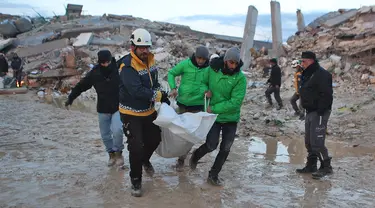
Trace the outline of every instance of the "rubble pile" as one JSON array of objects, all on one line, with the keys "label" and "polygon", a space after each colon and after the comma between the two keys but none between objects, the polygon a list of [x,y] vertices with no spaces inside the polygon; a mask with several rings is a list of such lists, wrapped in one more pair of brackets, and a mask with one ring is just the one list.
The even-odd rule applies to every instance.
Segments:
[{"label": "rubble pile", "polygon": [[[288,86],[291,87],[292,72],[290,68],[290,64],[293,59],[298,59],[303,51],[309,50],[315,52],[320,63],[324,68],[332,73],[337,84],[351,85],[356,86],[359,81],[366,84],[375,84],[375,6],[365,6],[359,9],[345,10],[340,10],[336,12],[331,12],[318,18],[307,26],[304,31],[300,31],[288,38],[286,45],[282,45],[285,53],[279,58],[279,64],[285,69],[283,73],[289,75],[284,79],[288,81]],[[267,60],[272,57],[252,53],[254,61],[253,65],[257,72],[267,66]]]},{"label": "rubble pile", "polygon": [[[153,44],[152,50],[160,68],[160,80],[165,88],[169,88],[166,83],[167,77],[167,71],[184,59],[192,55],[194,48],[198,45],[207,45],[212,53],[224,53],[226,49],[230,47],[234,44],[241,45],[239,41],[229,41],[223,36],[223,41],[213,35],[192,30],[187,26],[161,22],[153,22],[140,18],[136,18],[129,15],[121,15],[105,14],[102,16],[81,16],[70,20],[62,17],[56,17],[47,23],[37,27],[33,25],[32,30],[24,31],[13,38],[0,39],[0,50],[5,50],[8,57],[11,52],[16,52],[24,61],[23,71],[25,74],[25,81],[29,88],[51,88],[63,94],[69,93],[70,89],[79,81],[96,62],[97,58],[97,52],[101,49],[109,49],[117,60],[129,52],[130,44],[129,39],[132,31],[137,28],[145,28],[151,32]],[[80,97],[87,98],[95,98],[95,91],[91,90]],[[9,22],[21,17],[3,16],[8,17],[7,21]]]}]

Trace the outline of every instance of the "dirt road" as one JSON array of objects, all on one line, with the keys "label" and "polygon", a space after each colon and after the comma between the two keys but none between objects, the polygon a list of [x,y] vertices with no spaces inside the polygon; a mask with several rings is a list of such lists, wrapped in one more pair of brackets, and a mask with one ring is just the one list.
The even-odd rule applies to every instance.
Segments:
[{"label": "dirt road", "polygon": [[[305,153],[302,137],[293,139],[259,138],[255,135],[245,138],[237,138],[227,161],[220,176],[225,180],[225,186],[221,188],[212,187],[205,182],[210,167],[217,152],[212,153],[205,157],[194,172],[190,172],[187,166],[185,172],[177,173],[173,168],[176,159],[165,159],[155,155],[151,158],[157,173],[151,178],[144,176],[145,195],[141,198],[130,197],[130,185],[128,169],[122,170],[106,167],[107,156],[100,139],[96,114],[74,110],[69,111],[47,104],[39,103],[24,95],[20,96],[0,96],[0,190],[0,207],[164,207],[297,207],[375,207],[375,165],[373,154],[375,149],[361,146],[355,147],[341,143],[328,142],[328,146],[333,158],[334,174],[322,180],[314,180],[309,176],[298,175],[293,171],[298,167],[303,166]],[[125,150],[126,167],[128,165],[128,156]],[[58,107],[62,103],[55,103]]]}]

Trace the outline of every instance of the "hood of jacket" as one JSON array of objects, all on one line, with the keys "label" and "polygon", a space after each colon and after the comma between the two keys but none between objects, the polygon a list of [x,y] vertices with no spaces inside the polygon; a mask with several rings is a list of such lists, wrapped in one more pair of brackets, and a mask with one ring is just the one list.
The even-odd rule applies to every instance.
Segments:
[{"label": "hood of jacket", "polygon": [[207,61],[201,66],[198,65],[196,61],[195,54],[195,52],[190,58],[191,61],[193,65],[197,67],[199,69],[205,68],[209,66],[209,60],[205,60]]},{"label": "hood of jacket", "polygon": [[243,61],[241,60],[237,67],[233,70],[228,69],[225,65],[224,60],[224,56],[220,56],[222,57],[215,58],[211,60],[210,66],[214,71],[219,72],[217,71],[221,70],[223,74],[228,75],[232,75],[237,73],[240,72],[241,68],[243,65]]}]

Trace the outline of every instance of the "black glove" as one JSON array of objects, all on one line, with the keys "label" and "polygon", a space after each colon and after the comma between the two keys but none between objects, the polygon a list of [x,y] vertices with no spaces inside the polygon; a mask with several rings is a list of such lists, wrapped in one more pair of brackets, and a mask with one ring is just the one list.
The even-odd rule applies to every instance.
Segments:
[{"label": "black glove", "polygon": [[65,107],[69,107],[67,106],[72,105],[72,102],[69,98],[65,103]]},{"label": "black glove", "polygon": [[161,100],[162,104],[163,102],[168,104],[169,106],[170,104],[170,102],[168,98],[168,94],[164,91],[161,91],[162,97],[161,95]]}]

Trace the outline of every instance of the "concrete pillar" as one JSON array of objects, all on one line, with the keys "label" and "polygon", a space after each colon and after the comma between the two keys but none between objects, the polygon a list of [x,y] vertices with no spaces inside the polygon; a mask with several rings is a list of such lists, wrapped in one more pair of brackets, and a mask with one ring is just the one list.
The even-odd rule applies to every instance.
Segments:
[{"label": "concrete pillar", "polygon": [[244,31],[243,39],[241,47],[241,58],[244,63],[243,68],[245,70],[246,70],[250,67],[252,57],[251,56],[250,50],[253,46],[256,26],[258,13],[257,9],[253,6],[249,6],[248,9],[246,21]]},{"label": "concrete pillar", "polygon": [[296,13],[297,15],[297,30],[300,31],[304,31],[305,25],[304,17],[300,9],[298,9]]},{"label": "concrete pillar", "polygon": [[279,57],[279,56],[282,51],[282,31],[281,16],[280,3],[276,1],[272,1],[270,2],[271,8],[271,13],[272,33],[272,40],[273,52],[275,57]]}]

